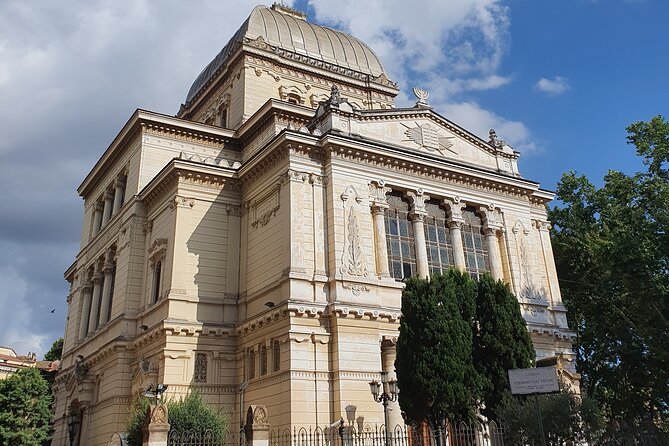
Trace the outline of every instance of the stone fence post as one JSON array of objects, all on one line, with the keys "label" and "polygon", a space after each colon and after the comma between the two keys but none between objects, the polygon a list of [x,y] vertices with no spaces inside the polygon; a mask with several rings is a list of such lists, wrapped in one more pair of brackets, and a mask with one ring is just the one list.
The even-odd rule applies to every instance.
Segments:
[{"label": "stone fence post", "polygon": [[246,437],[246,446],[269,446],[269,436],[270,426],[268,422],[268,415],[266,407],[262,405],[251,405],[247,412],[246,423],[244,428]]},{"label": "stone fence post", "polygon": [[144,437],[143,446],[167,446],[168,437],[170,429],[170,425],[168,422],[168,413],[167,406],[161,403],[155,406],[151,406],[143,432],[144,432],[143,439]]}]

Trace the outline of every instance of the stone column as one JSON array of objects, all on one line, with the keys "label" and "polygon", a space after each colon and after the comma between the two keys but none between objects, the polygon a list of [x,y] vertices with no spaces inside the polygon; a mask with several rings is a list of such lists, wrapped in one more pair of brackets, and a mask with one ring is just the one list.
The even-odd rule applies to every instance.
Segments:
[{"label": "stone column", "polygon": [[413,224],[416,254],[417,273],[420,277],[429,278],[429,263],[427,254],[424,225],[424,219],[425,215],[421,213],[412,212],[411,217]]},{"label": "stone column", "polygon": [[374,180],[370,185],[370,204],[373,217],[373,222],[375,242],[376,262],[376,270],[379,277],[384,278],[390,277],[385,222],[385,212],[388,207],[386,200],[386,194],[392,190],[384,185],[384,180]]},{"label": "stone column", "polygon": [[459,198],[456,198],[452,200],[444,200],[444,202],[448,208],[448,221],[452,247],[453,248],[454,262],[455,268],[463,272],[466,271],[466,264],[461,228],[464,221],[462,214],[465,204],[460,202]]},{"label": "stone column", "polygon": [[483,228],[488,248],[489,259],[492,277],[496,280],[504,280],[503,268],[498,236],[497,234],[502,232],[503,227],[501,215],[500,211],[491,207],[481,207],[480,210],[484,216],[483,223]]},{"label": "stone column", "polygon": [[384,206],[376,204],[372,206],[375,241],[376,263],[377,274],[381,277],[390,277],[386,234],[385,223],[385,210],[389,207],[386,205]]},{"label": "stone column", "polygon": [[[397,338],[393,337],[384,337],[381,343],[381,357],[382,371],[388,372],[388,380],[396,380],[397,378],[394,365],[396,357],[396,346]],[[401,414],[401,410],[397,401],[388,403],[388,428],[389,436],[393,439],[393,433],[396,426],[404,426],[404,422]]]},{"label": "stone column", "polygon": [[109,310],[111,302],[111,297],[114,269],[113,252],[108,253],[108,259],[105,263],[103,271],[104,275],[104,279],[102,289],[102,297],[100,310],[99,325],[102,326],[108,322]]},{"label": "stone column", "polygon": [[125,184],[126,180],[125,176],[118,176],[115,182],[115,189],[114,194],[112,215],[115,215],[119,210],[123,204],[124,200],[125,190]]},{"label": "stone column", "polygon": [[429,264],[427,254],[427,250],[425,238],[424,219],[427,214],[424,203],[431,197],[424,194],[422,189],[418,189],[416,192],[410,191],[406,192],[406,196],[410,199],[412,203],[410,217],[412,219],[416,254],[417,273],[420,277],[429,278]]},{"label": "stone column", "polygon": [[99,313],[99,301],[101,293],[101,288],[100,283],[102,276],[99,270],[97,270],[92,280],[93,285],[92,300],[91,309],[89,317],[88,328],[88,334],[92,334],[97,328],[96,321],[97,323],[97,317]]},{"label": "stone column", "polygon": [[80,315],[79,326],[78,339],[83,339],[87,334],[91,308],[92,290],[93,286],[90,280],[86,280],[85,284],[83,285],[82,296],[82,310]]},{"label": "stone column", "polygon": [[97,235],[100,229],[102,224],[103,208],[103,203],[99,201],[95,203],[94,208],[93,230],[92,232],[93,236]]},{"label": "stone column", "polygon": [[113,204],[114,195],[111,191],[107,190],[104,196],[104,206],[102,216],[102,226],[105,226],[109,221],[111,217]]}]

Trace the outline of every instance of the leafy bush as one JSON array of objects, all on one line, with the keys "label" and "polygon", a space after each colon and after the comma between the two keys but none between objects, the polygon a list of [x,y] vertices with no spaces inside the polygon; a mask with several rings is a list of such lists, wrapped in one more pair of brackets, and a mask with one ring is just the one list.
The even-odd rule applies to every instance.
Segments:
[{"label": "leafy bush", "polygon": [[[167,402],[168,412],[168,420],[171,430],[175,430],[181,433],[188,432],[195,434],[203,434],[208,431],[213,439],[219,441],[225,440],[229,429],[229,417],[225,412],[211,408],[203,399],[199,392],[193,390],[183,398],[177,400],[172,399]],[[131,407],[127,422],[128,446],[142,446],[143,429],[150,403],[148,399],[138,396]]]}]

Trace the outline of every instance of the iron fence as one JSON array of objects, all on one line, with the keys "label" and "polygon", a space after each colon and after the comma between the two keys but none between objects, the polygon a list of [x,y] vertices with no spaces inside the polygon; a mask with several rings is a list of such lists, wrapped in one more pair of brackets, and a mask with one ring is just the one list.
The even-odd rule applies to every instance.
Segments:
[{"label": "iron fence", "polygon": [[246,446],[244,431],[236,432],[228,432],[223,439],[210,430],[203,431],[186,430],[188,431],[181,431],[173,429],[169,432],[168,437],[167,446]]},{"label": "iron fence", "polygon": [[368,424],[357,426],[339,426],[327,428],[299,427],[274,429],[270,431],[269,446],[511,446],[505,443],[504,426],[492,421],[486,424],[477,422],[465,423],[444,423],[436,429],[430,429],[425,426],[408,426],[398,425],[386,433],[385,426],[373,426]]}]

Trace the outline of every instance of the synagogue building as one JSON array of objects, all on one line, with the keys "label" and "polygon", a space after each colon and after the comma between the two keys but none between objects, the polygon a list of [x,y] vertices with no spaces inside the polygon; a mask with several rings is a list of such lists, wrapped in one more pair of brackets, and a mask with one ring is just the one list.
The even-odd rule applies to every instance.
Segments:
[{"label": "synagogue building", "polygon": [[[75,445],[106,445],[115,432],[123,432],[131,400],[151,385],[167,384],[167,397],[179,397],[195,387],[210,404],[227,409],[236,430],[241,408],[263,403],[272,426],[326,426],[346,416],[345,407],[356,406],[356,415],[372,423],[383,423],[383,408],[372,400],[368,384],[386,370],[392,377],[404,277],[427,276],[454,267],[477,277],[485,272],[509,284],[519,302],[539,358],[559,357],[565,378],[575,377],[572,338],[560,294],[545,209],[553,194],[520,174],[517,153],[492,132],[483,140],[430,108],[427,91],[415,88],[416,106],[398,108],[394,101],[399,88],[388,76],[381,61],[365,43],[348,34],[308,22],[304,13],[276,4],[270,8],[259,5],[196,79],[175,117],[140,109],[133,113],[78,188],[83,208],[80,252],[65,275],[70,284],[62,366],[55,382],[55,445],[69,445],[72,433]],[[390,425],[402,422],[397,403],[390,404]]]}]

